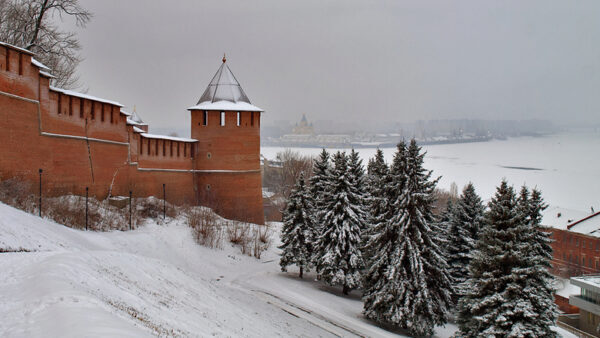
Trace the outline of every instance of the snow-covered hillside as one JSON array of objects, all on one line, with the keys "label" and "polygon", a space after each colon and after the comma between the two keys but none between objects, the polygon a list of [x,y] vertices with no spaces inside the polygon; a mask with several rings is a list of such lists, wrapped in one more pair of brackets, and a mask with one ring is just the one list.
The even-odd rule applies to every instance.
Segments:
[{"label": "snow-covered hillside", "polygon": [[[0,249],[17,251],[0,254],[0,337],[87,337],[110,336],[127,337],[150,336],[233,336],[237,337],[294,336],[316,337],[341,336],[391,336],[396,334],[384,330],[363,319],[361,313],[362,305],[356,291],[349,297],[342,296],[340,290],[329,288],[315,281],[312,273],[300,281],[293,272],[287,274],[279,273],[277,240],[260,260],[240,254],[237,248],[227,246],[222,250],[204,248],[194,242],[189,228],[180,220],[174,220],[166,225],[149,224],[135,231],[99,233],[74,230],[0,204]],[[437,330],[439,336],[448,336],[456,329],[451,325]]]}]

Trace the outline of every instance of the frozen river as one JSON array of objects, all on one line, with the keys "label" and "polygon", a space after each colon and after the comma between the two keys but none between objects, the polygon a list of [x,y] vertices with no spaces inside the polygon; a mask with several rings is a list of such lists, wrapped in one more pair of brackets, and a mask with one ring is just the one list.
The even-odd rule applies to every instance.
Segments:
[{"label": "frozen river", "polygon": [[[433,171],[434,176],[442,176],[438,187],[448,190],[452,182],[456,183],[461,191],[463,185],[470,181],[474,183],[478,193],[486,200],[492,196],[497,186],[504,177],[517,188],[524,184],[541,189],[546,202],[554,206],[585,211],[589,211],[591,206],[600,211],[600,132],[567,132],[541,137],[521,137],[487,142],[439,145],[431,145],[422,147],[427,151],[425,167]],[[274,159],[277,153],[285,149],[278,147],[262,147],[261,152],[267,159]],[[363,159],[364,163],[375,154],[376,148],[357,149]],[[317,155],[321,149],[309,148],[291,148],[303,154]],[[383,148],[387,163],[391,162],[395,148]]]}]

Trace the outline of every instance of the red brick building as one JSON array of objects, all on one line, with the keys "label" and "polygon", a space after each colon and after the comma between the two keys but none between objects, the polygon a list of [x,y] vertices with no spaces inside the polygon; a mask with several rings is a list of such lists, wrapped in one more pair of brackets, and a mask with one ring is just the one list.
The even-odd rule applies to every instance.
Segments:
[{"label": "red brick building", "polygon": [[554,208],[545,212],[543,223],[547,226],[552,235],[553,261],[553,273],[559,276],[567,278],[584,274],[595,274],[600,273],[600,213],[590,213],[580,212],[564,209]]},{"label": "red brick building", "polygon": [[191,138],[179,138],[148,134],[148,128],[137,115],[125,112],[120,103],[50,86],[51,70],[35,60],[32,52],[0,42],[0,179],[17,178],[36,184],[39,178],[38,169],[43,169],[43,195],[83,194],[88,186],[91,194],[102,200],[108,196],[127,195],[131,191],[138,197],[153,196],[161,197],[163,183],[166,187],[168,201],[177,204],[207,205],[223,216],[263,224],[264,220],[262,201],[260,165],[260,116],[263,110],[252,105],[227,65],[225,59],[197,104],[189,109],[192,116]]}]

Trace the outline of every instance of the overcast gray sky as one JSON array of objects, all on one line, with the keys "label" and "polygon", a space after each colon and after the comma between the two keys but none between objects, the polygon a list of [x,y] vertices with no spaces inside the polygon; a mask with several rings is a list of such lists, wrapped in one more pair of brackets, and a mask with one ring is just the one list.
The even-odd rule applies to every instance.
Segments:
[{"label": "overcast gray sky", "polygon": [[600,122],[600,0],[485,1],[481,0],[443,1],[280,1],[232,1],[80,0],[95,16],[87,27],[79,32],[84,60],[78,71],[90,94],[116,100],[130,108],[135,104],[139,113],[154,128],[189,128],[189,117],[186,108],[195,104],[220,65],[223,52],[227,53],[229,65],[253,103],[266,110],[265,123],[281,119],[298,120],[304,112],[311,120],[328,119],[356,120],[377,118],[393,121],[408,122],[420,119],[467,118],[509,119],[545,118],[558,122]]}]

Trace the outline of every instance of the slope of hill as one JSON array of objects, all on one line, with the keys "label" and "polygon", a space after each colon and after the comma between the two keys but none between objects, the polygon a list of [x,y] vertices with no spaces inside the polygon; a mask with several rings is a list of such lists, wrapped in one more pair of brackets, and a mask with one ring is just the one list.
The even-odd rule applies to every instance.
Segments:
[{"label": "slope of hill", "polygon": [[[151,223],[131,232],[88,232],[72,229],[0,204],[0,325],[0,337],[52,337],[111,336],[128,337],[151,336],[233,336],[237,337],[278,336],[326,337],[333,336],[393,336],[397,334],[381,329],[361,317],[362,304],[356,291],[349,297],[342,296],[340,291],[315,282],[312,274],[300,281],[293,273],[279,273],[277,239],[260,260],[241,254],[238,248],[227,246],[223,249],[209,249],[195,244],[190,229],[180,220],[173,220],[165,225]],[[436,330],[439,337],[449,337],[456,328],[450,325]]]}]

